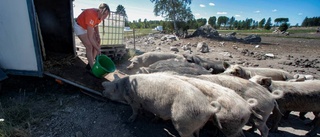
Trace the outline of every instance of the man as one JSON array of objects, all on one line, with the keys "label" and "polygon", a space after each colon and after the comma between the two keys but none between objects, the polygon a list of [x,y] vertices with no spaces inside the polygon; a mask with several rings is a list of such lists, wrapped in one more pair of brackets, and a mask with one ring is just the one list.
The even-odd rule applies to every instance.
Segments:
[{"label": "man", "polygon": [[79,38],[85,47],[86,49],[86,55],[88,60],[88,64],[85,69],[91,70],[94,64],[94,59],[97,55],[97,54],[101,52],[100,45],[100,38],[98,24],[110,15],[110,9],[108,5],[104,3],[103,3],[101,4],[100,4],[98,9],[94,8],[86,9],[82,11],[82,12],[75,21],[74,26],[74,31],[75,33]]}]

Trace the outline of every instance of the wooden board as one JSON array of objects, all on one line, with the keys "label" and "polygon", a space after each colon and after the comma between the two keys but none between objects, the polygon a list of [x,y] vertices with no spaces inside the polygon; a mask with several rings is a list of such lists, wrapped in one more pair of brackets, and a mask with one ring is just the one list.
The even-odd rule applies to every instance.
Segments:
[{"label": "wooden board", "polygon": [[102,78],[98,78],[93,75],[87,70],[86,71],[85,67],[87,63],[82,59],[78,57],[66,57],[62,59],[50,59],[45,62],[45,74],[47,74],[58,79],[61,78],[62,81],[66,81],[71,84],[79,87],[86,90],[90,90],[95,91],[100,93],[103,89],[102,85],[101,85],[103,81],[113,81],[116,77],[121,78],[126,76],[127,75],[123,73],[118,70],[112,73],[107,74],[106,76]]}]

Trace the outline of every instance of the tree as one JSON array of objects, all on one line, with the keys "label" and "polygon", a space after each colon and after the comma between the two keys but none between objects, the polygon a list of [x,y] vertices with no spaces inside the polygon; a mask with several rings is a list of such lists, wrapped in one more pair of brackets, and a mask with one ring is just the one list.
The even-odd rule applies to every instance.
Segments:
[{"label": "tree", "polygon": [[210,25],[214,28],[216,28],[216,20],[217,20],[215,16],[213,16],[209,18],[208,23]]},{"label": "tree", "polygon": [[125,26],[129,26],[128,23],[128,19],[125,9],[122,5],[118,5],[116,9],[116,13],[119,14],[123,15],[125,18]]},{"label": "tree", "polygon": [[246,19],[243,25],[243,28],[246,29],[250,29],[253,24],[253,20],[251,17],[250,19]]},{"label": "tree", "polygon": [[263,28],[266,21],[264,17],[259,23],[258,26],[259,28]]},{"label": "tree", "polygon": [[310,18],[306,17],[303,21],[301,26],[306,27],[316,26],[320,26],[320,17],[316,17]]},{"label": "tree", "polygon": [[254,29],[256,29],[258,26],[258,21],[254,21],[253,19],[253,23],[251,28]]},{"label": "tree", "polygon": [[239,28],[240,24],[239,26],[239,21],[235,20],[233,24],[234,28],[238,30],[240,30],[240,26]]},{"label": "tree", "polygon": [[144,28],[149,28],[149,24],[147,20],[148,19],[144,19],[144,24],[143,22]]},{"label": "tree", "polygon": [[264,27],[264,29],[269,30],[270,30],[272,25],[271,20],[271,18],[269,17]]},{"label": "tree", "polygon": [[279,27],[278,29],[282,32],[282,31],[286,31],[288,29],[289,25],[286,23],[282,23]]},{"label": "tree", "polygon": [[187,21],[187,23],[190,27],[190,29],[195,29],[199,28],[197,21],[194,19]]},{"label": "tree", "polygon": [[308,25],[308,17],[306,17],[303,21],[301,25],[303,27],[307,27]]},{"label": "tree", "polygon": [[229,22],[229,29],[233,29],[233,25],[235,21],[235,17],[232,16],[229,20],[228,24]]},{"label": "tree", "polygon": [[207,21],[207,19],[205,18],[201,18],[196,20],[199,27],[200,26],[206,25]]},{"label": "tree", "polygon": [[121,14],[125,17],[127,17],[127,15],[125,9],[122,5],[118,5],[116,9],[116,13]]},{"label": "tree", "polygon": [[276,23],[276,26],[279,26],[280,22],[282,25],[282,23],[286,23],[290,21],[289,20],[288,18],[277,18],[273,21]]},{"label": "tree", "polygon": [[225,27],[229,19],[229,18],[225,16],[221,16],[218,18],[218,22],[217,22],[219,29],[221,25],[225,25],[223,26]]},{"label": "tree", "polygon": [[158,16],[162,16],[169,20],[172,20],[174,25],[174,29],[177,33],[178,30],[176,22],[179,21],[183,21],[187,22],[189,20],[193,19],[194,17],[191,11],[190,7],[188,7],[186,6],[191,4],[191,0],[149,0],[153,3],[155,3],[154,10],[155,15]]}]

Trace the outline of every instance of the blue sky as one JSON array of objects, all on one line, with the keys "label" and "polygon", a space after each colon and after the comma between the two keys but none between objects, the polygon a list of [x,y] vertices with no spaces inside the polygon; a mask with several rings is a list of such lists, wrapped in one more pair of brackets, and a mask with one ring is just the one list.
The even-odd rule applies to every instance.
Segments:
[{"label": "blue sky", "polygon": [[[289,22],[292,26],[298,23],[300,26],[305,17],[320,17],[320,0],[192,0],[191,9],[196,19],[201,18],[205,18],[209,19],[209,17],[214,16],[218,17],[221,16],[226,16],[230,18],[233,16],[237,20],[244,20],[248,18],[252,18],[256,21],[259,21],[264,18],[267,19],[271,17],[273,23],[274,19],[284,17],[289,18]],[[125,9],[128,16],[128,20],[131,21],[140,19],[155,20],[163,20],[163,18],[154,16],[153,10],[154,6],[154,3],[151,3],[150,0],[74,0],[74,16],[76,17],[81,13],[81,9],[93,7],[97,7],[101,3],[106,3],[111,7],[111,11],[115,11],[117,6],[120,5],[124,6]]]}]

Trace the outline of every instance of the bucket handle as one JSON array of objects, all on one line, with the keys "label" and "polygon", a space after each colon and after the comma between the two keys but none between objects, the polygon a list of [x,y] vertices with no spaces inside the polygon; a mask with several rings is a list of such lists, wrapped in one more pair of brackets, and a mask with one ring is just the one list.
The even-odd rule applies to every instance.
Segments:
[{"label": "bucket handle", "polygon": [[101,51],[95,58],[96,61],[99,55],[100,57],[101,55]]}]

